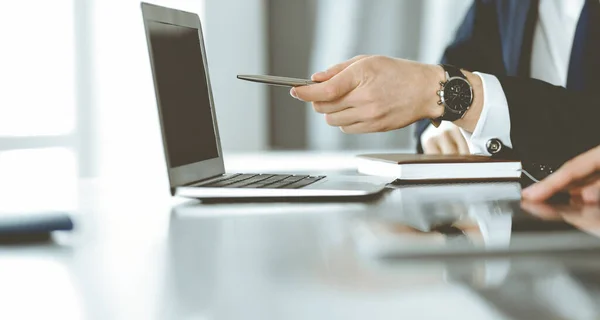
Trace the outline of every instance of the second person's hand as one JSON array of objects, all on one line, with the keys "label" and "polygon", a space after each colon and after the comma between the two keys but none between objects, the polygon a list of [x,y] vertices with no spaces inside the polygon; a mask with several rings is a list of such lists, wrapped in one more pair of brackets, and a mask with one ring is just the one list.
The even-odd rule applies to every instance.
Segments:
[{"label": "second person's hand", "polygon": [[425,154],[461,155],[465,155],[470,154],[468,143],[458,127],[452,123],[444,121],[438,128],[431,125],[424,131],[420,138],[423,150]]},{"label": "second person's hand", "polygon": [[567,162],[558,170],[540,182],[529,187],[523,191],[523,197],[528,200],[533,201],[544,201],[548,199],[552,196],[562,191],[568,191],[571,195],[582,200],[586,203],[600,204],[600,145],[582,154]]}]

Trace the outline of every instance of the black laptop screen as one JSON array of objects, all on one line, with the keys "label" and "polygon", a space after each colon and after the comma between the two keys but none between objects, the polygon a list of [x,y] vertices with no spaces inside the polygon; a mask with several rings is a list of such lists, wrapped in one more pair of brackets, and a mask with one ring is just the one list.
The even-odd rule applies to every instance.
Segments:
[{"label": "black laptop screen", "polygon": [[151,21],[147,21],[151,50],[153,57],[153,65],[156,89],[158,94],[158,101],[161,113],[163,130],[170,167],[172,168],[219,157],[209,98],[209,94],[200,44],[199,34],[197,29]]}]

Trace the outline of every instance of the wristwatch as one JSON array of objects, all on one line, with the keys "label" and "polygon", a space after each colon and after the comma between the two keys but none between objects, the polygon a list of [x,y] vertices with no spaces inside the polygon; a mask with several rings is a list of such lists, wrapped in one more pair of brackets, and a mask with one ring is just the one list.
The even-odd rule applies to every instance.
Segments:
[{"label": "wristwatch", "polygon": [[444,113],[438,118],[430,120],[434,126],[438,127],[443,120],[448,121],[455,121],[462,118],[471,106],[473,101],[473,92],[471,84],[459,68],[449,65],[441,64],[446,74],[446,81],[441,81],[440,84],[441,88],[436,92],[440,99],[437,104],[444,106]]}]

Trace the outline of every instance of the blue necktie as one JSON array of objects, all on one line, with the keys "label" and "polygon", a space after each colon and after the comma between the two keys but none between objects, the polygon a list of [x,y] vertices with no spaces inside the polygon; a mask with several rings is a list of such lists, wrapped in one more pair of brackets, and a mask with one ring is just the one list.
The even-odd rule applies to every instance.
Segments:
[{"label": "blue necktie", "polygon": [[600,46],[600,0],[586,0],[578,23],[576,29],[570,60],[567,82],[567,88],[571,90],[575,90],[579,91],[597,89],[600,77]]}]

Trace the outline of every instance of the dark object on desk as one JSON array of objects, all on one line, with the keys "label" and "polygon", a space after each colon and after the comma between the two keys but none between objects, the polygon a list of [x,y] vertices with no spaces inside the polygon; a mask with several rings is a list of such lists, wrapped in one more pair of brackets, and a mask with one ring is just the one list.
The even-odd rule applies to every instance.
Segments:
[{"label": "dark object on desk", "polygon": [[15,213],[0,213],[0,244],[13,243],[48,241],[52,231],[69,231],[73,229],[73,223],[68,213],[61,212],[19,212]]}]

